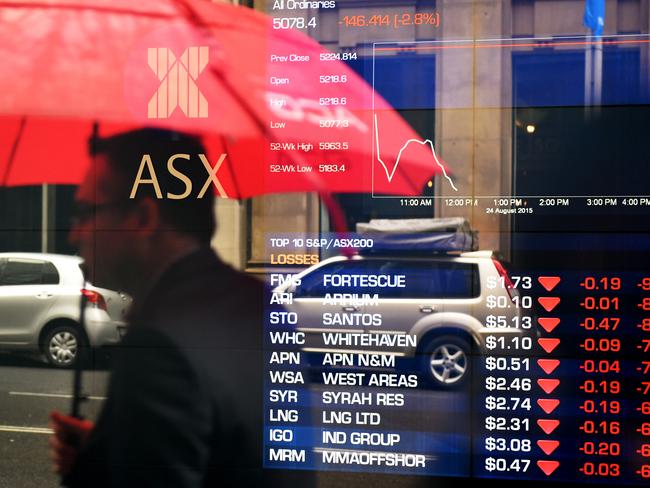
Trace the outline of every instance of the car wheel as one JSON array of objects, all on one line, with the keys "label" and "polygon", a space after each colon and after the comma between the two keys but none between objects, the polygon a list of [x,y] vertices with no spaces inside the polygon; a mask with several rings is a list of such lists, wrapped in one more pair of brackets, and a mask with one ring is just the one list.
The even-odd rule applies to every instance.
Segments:
[{"label": "car wheel", "polygon": [[461,338],[452,336],[442,336],[431,339],[422,349],[421,356],[421,369],[427,382],[436,388],[447,389],[457,388],[464,384],[469,376],[470,366],[470,346],[468,342]]},{"label": "car wheel", "polygon": [[44,353],[47,360],[51,365],[62,368],[73,366],[78,358],[80,351],[80,337],[79,332],[75,327],[69,326],[55,326],[47,335],[44,347]]}]

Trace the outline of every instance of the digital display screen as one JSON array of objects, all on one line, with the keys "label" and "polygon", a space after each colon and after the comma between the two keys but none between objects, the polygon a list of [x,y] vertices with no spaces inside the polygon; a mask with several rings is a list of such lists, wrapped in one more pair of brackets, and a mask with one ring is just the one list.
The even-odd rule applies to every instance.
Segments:
[{"label": "digital display screen", "polygon": [[5,68],[0,77],[0,354],[3,381],[0,478],[10,486],[54,486],[57,476],[70,487],[146,480],[153,486],[363,487],[516,486],[648,485],[650,478],[650,143],[650,0],[98,0],[85,2],[12,0],[0,6],[0,50]]},{"label": "digital display screen", "polygon": [[[268,147],[269,178],[290,181],[306,171],[331,182],[335,203],[342,208],[349,233],[335,232],[332,218],[316,232],[297,232],[278,226],[265,234],[261,245],[269,261],[278,267],[267,276],[272,291],[265,332],[264,465],[268,468],[351,472],[443,478],[509,479],[556,482],[644,485],[650,477],[650,277],[648,246],[650,156],[645,135],[649,97],[647,11],[638,2],[454,1],[373,2],[273,0],[265,3],[275,31],[299,29],[323,47],[268,44],[270,127],[283,127],[287,138]],[[319,91],[303,98],[288,96],[305,80]],[[317,131],[318,147],[299,140],[305,125]],[[282,153],[301,152],[300,163],[283,164]],[[402,130],[397,114],[411,125],[413,133]],[[354,193],[355,184],[372,190]],[[359,90],[359,78],[370,88]]]}]

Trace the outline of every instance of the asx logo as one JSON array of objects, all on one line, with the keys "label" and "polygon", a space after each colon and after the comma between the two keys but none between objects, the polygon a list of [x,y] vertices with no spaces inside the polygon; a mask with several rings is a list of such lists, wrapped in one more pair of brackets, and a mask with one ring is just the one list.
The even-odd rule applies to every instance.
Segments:
[{"label": "asx logo", "polygon": [[178,106],[188,118],[208,118],[208,101],[200,91],[196,83],[199,76],[205,69],[209,61],[209,46],[191,46],[186,49],[178,59],[170,48],[148,48],[148,64],[160,81],[159,87],[148,102],[148,119],[159,119],[168,118]]},{"label": "asx logo", "polygon": [[[163,194],[156,173],[151,156],[148,154],[144,154],[141,161],[136,177],[132,186],[129,198],[133,200],[136,196],[140,185],[147,184],[152,185],[157,199],[163,199]],[[201,199],[214,183],[220,197],[229,198],[217,175],[217,173],[227,156],[224,152],[213,167],[204,154],[197,154],[207,173],[206,179],[196,198]],[[190,178],[175,167],[174,164],[177,159],[190,160],[190,154],[175,154],[168,158],[167,165],[167,171],[175,178],[183,182],[186,189],[181,194],[166,193],[166,199],[177,200],[184,199],[191,195],[192,191],[192,182]],[[148,177],[144,174],[146,170]]]}]

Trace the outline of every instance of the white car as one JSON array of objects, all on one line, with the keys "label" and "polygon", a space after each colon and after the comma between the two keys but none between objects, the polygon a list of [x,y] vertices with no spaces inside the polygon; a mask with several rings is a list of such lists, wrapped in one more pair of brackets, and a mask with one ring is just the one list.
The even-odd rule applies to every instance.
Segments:
[{"label": "white car", "polygon": [[525,317],[521,308],[515,305],[520,296],[511,284],[505,268],[491,250],[450,254],[440,253],[417,257],[401,254],[372,255],[329,258],[296,275],[275,289],[276,293],[292,294],[292,303],[285,306],[288,311],[297,313],[297,330],[305,333],[305,351],[316,353],[371,353],[416,359],[427,382],[441,388],[458,387],[467,380],[471,366],[471,354],[486,354],[486,338],[529,334],[534,334],[532,317]]},{"label": "white car", "polygon": [[[131,302],[131,298],[122,293],[96,287],[84,282],[81,267],[83,261],[80,257],[51,254],[27,253],[0,253],[0,349],[10,351],[33,351],[42,353],[49,363],[57,367],[68,367],[73,365],[79,356],[80,346],[96,347],[117,344],[125,330],[124,316]],[[85,330],[80,329],[79,320],[82,293],[86,296]]]}]

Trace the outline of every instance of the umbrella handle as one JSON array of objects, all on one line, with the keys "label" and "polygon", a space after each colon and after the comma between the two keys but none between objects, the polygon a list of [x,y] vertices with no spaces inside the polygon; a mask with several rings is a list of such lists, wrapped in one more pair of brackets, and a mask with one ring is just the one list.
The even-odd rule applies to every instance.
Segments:
[{"label": "umbrella handle", "polygon": [[[81,342],[79,342],[75,364],[73,379],[73,391],[71,407],[71,416],[81,419],[80,408],[81,402],[85,399],[81,393],[82,381],[82,350]],[[85,329],[85,313],[87,302],[87,298],[83,292],[81,294],[80,303],[79,326],[83,332]],[[84,289],[86,285],[85,280],[83,285]]]},{"label": "umbrella handle", "polygon": [[22,136],[26,125],[27,117],[23,116],[20,121],[20,123],[17,134],[11,149],[7,163],[7,165],[4,173],[0,185],[6,187],[8,184],[8,182],[11,171]]}]

